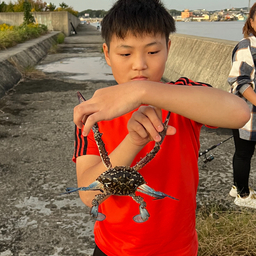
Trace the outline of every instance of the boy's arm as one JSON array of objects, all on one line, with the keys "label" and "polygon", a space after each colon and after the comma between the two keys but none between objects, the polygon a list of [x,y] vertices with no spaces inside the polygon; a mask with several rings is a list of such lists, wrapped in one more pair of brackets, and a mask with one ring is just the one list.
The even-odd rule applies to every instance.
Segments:
[{"label": "boy's arm", "polygon": [[97,90],[91,99],[78,105],[74,109],[74,122],[78,127],[82,127],[82,120],[85,124],[84,129],[84,135],[87,135],[90,129],[94,123],[100,120],[109,120],[122,115],[136,108],[142,104],[147,104],[176,113],[203,124],[220,127],[231,128],[240,128],[249,120],[250,116],[248,105],[243,100],[236,96],[221,90],[213,88],[201,86],[184,86],[145,81],[133,81],[127,83]]}]

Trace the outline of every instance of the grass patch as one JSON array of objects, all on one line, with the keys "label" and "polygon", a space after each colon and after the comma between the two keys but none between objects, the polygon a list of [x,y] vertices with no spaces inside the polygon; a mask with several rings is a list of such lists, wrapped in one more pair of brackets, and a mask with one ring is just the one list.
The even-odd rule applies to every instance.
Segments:
[{"label": "grass patch", "polygon": [[61,34],[58,34],[57,38],[56,42],[57,40],[57,44],[62,44],[63,43],[65,39],[65,35],[63,33],[59,33]]},{"label": "grass patch", "polygon": [[238,211],[224,210],[217,206],[213,206],[211,207],[199,207],[197,214],[197,223],[196,227],[198,235],[199,247],[198,256],[256,256],[256,211],[250,209],[242,208]]},{"label": "grass patch", "polygon": [[39,70],[38,70],[33,66],[28,66],[25,68],[21,69],[21,74],[22,72],[23,78],[37,79],[44,78],[45,78],[45,75],[43,71]]},{"label": "grass patch", "polygon": [[61,34],[58,34],[56,41],[56,43],[52,45],[48,52],[50,54],[55,54],[59,52],[59,47],[58,45],[63,43],[65,39],[65,35],[63,33],[59,33]]},{"label": "grass patch", "polygon": [[34,38],[40,37],[42,35],[47,33],[47,28],[45,25],[37,24],[32,24],[16,26],[10,26],[6,24],[1,24],[0,27],[0,50],[6,49],[10,47],[12,47],[18,44]]}]

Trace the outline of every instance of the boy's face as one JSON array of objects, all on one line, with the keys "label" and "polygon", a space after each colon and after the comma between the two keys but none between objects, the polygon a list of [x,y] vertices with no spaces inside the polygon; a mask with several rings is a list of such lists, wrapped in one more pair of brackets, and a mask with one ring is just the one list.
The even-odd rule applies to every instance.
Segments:
[{"label": "boy's face", "polygon": [[124,39],[119,38],[113,35],[110,43],[110,50],[106,44],[103,44],[103,48],[106,60],[108,64],[111,68],[114,76],[118,84],[136,80],[145,80],[159,82],[163,75],[168,55],[170,44],[170,40],[167,47],[166,38],[160,34],[154,35],[147,35],[149,34],[135,36],[129,32]]}]

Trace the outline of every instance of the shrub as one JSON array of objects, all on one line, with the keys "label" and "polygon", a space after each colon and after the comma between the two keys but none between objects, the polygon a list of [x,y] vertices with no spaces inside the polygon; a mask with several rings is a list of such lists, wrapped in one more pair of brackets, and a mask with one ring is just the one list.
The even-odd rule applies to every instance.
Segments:
[{"label": "shrub", "polygon": [[64,42],[65,36],[63,33],[59,33],[61,34],[58,34],[57,39],[57,44],[62,44]]},{"label": "shrub", "polygon": [[7,24],[0,24],[0,31],[12,31],[14,28],[14,26],[11,26]]},{"label": "shrub", "polygon": [[21,43],[27,40],[31,39],[36,38],[46,33],[47,33],[47,26],[39,24],[31,24],[25,25],[25,24],[18,26],[10,26],[6,24],[1,24],[0,27],[0,49],[5,49],[14,46],[19,43]]}]

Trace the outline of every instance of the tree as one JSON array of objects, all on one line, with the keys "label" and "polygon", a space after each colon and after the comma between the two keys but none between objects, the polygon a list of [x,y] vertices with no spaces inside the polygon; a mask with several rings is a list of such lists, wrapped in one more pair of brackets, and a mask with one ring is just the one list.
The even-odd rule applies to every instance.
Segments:
[{"label": "tree", "polygon": [[45,10],[48,11],[54,11],[56,9],[56,5],[52,4],[54,3],[51,3],[47,4],[47,5]]},{"label": "tree", "polygon": [[69,6],[63,2],[60,4],[59,5],[60,7],[64,9],[68,8]]},{"label": "tree", "polygon": [[0,12],[5,12],[7,7],[6,3],[3,1],[0,5]]},{"label": "tree", "polygon": [[12,2],[8,2],[10,3],[6,6],[5,12],[14,12],[14,4]]},{"label": "tree", "polygon": [[16,1],[13,7],[14,12],[23,12],[24,10],[24,0],[17,0],[17,3]]},{"label": "tree", "polygon": [[107,14],[107,11],[103,10],[96,10],[89,9],[85,10],[81,12],[79,12],[78,16],[81,17],[86,13],[86,14],[90,14],[88,15],[93,18],[94,17],[102,18],[103,17]]},{"label": "tree", "polygon": [[173,9],[169,10],[169,11],[172,16],[177,16],[181,15],[181,11],[175,10],[177,9]]},{"label": "tree", "polygon": [[24,15],[23,20],[24,20],[23,24],[27,24],[26,25],[34,22],[34,18],[32,14],[31,13],[31,6],[30,2],[27,1],[29,0],[25,0],[24,4],[23,5],[24,11]]},{"label": "tree", "polygon": [[32,0],[31,2],[31,6],[32,6],[34,11],[39,12],[45,11],[46,9],[47,3],[42,1],[43,0],[38,0],[34,1]]},{"label": "tree", "polygon": [[59,4],[60,7],[59,7],[53,11],[66,11],[72,14],[77,17],[78,15],[78,11],[76,11],[73,9],[74,8],[67,5],[63,2],[64,3]]}]

